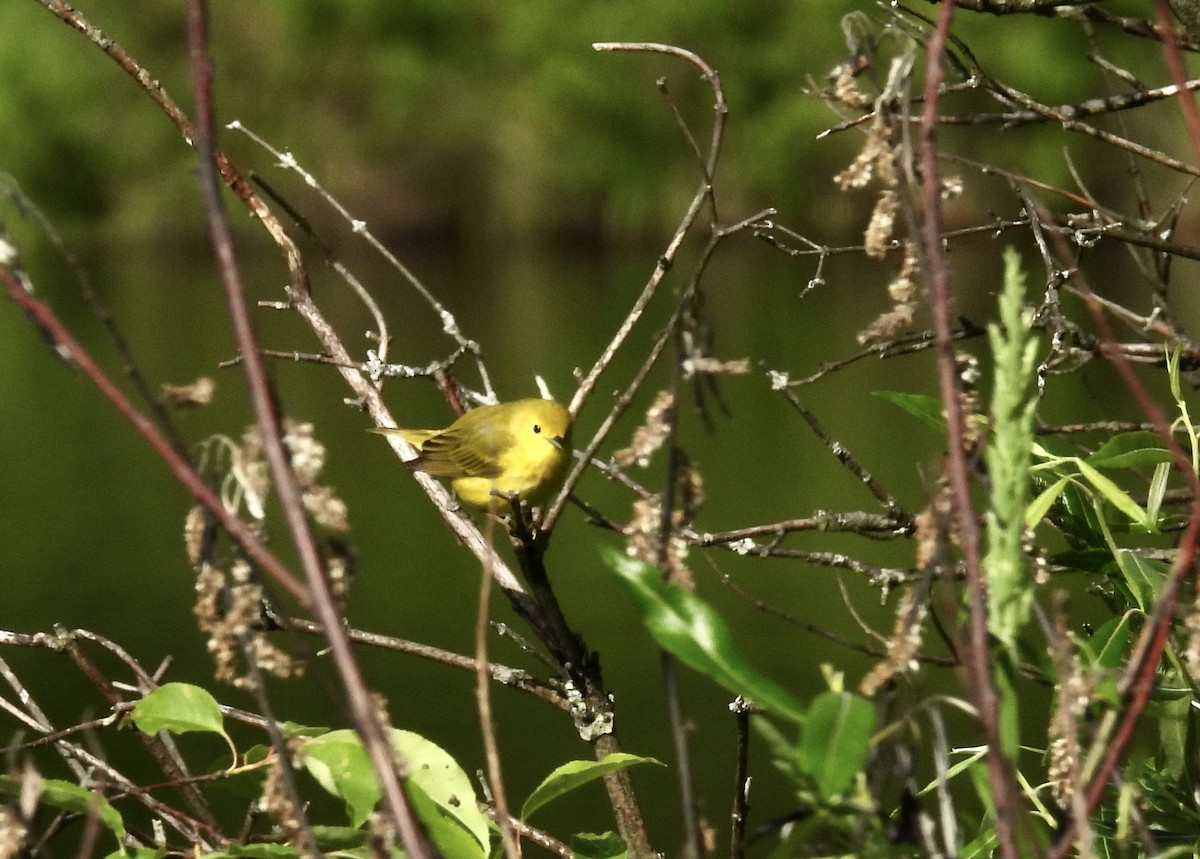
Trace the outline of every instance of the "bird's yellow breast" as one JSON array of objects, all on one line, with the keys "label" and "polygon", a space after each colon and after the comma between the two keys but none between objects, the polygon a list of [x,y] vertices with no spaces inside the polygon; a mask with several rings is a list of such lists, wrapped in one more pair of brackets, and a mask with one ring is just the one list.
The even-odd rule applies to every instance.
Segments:
[{"label": "bird's yellow breast", "polygon": [[538,438],[539,444],[517,444],[499,456],[500,473],[496,478],[462,477],[450,481],[454,490],[464,502],[480,508],[487,508],[495,504],[504,505],[503,499],[497,498],[493,493],[517,493],[524,502],[533,506],[542,505],[555,492],[565,476],[570,461],[569,444],[562,449]]}]

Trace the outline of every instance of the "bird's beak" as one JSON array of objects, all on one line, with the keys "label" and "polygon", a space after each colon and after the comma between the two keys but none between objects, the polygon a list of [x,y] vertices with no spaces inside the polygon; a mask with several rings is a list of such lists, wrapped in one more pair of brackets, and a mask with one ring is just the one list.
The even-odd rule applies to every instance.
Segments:
[{"label": "bird's beak", "polygon": [[555,447],[560,450],[564,449],[564,443],[563,437],[559,436],[547,437],[547,440]]}]

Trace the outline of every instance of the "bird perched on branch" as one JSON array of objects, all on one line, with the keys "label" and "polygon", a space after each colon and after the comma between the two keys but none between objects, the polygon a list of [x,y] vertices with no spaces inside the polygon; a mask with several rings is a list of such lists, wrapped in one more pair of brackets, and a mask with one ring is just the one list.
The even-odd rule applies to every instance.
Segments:
[{"label": "bird perched on branch", "polygon": [[572,420],[569,410],[553,400],[533,398],[475,408],[465,413],[447,428],[440,430],[373,428],[374,432],[401,437],[418,449],[420,455],[406,463],[409,468],[448,480],[461,501],[480,509],[492,510],[512,492],[531,506],[541,505],[560,487],[570,465]]}]

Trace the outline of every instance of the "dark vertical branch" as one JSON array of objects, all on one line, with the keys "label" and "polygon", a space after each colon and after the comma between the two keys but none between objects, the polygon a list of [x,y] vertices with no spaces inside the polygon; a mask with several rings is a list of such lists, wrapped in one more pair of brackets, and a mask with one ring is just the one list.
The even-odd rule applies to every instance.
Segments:
[{"label": "dark vertical branch", "polygon": [[[692,767],[688,743],[688,728],[684,715],[676,661],[665,649],[661,654],[661,663],[670,729],[678,776],[679,799],[685,830],[685,856],[689,859],[701,859],[703,841],[697,812]],[[672,406],[667,414],[668,434],[665,444],[667,463],[661,502],[658,565],[663,582],[671,582],[674,572],[670,556],[670,544],[675,525],[674,519],[675,497],[683,455],[678,446],[679,384],[682,357],[679,331],[676,325],[674,356],[670,370],[670,391]],[[681,310],[694,302],[691,289],[681,303]],[[681,319],[684,312],[674,318]]]},{"label": "dark vertical branch", "polygon": [[947,421],[948,445],[948,477],[957,512],[957,530],[967,578],[969,622],[964,656],[970,689],[988,746],[987,766],[996,809],[995,822],[1002,855],[1007,859],[1021,859],[1014,827],[1021,815],[1015,779],[1003,752],[999,724],[999,698],[992,674],[988,634],[987,586],[982,568],[979,527],[972,502],[965,439],[965,429],[955,357],[953,304],[942,242],[941,186],[936,139],[938,97],[943,79],[942,61],[954,12],[954,0],[943,0],[935,29],[931,32],[927,48],[924,97],[920,134],[920,164],[923,200],[920,235],[937,345],[939,387]]},{"label": "dark vertical branch", "polygon": [[749,731],[750,706],[740,697],[730,705],[735,717],[736,731],[736,752],[734,782],[734,795],[731,816],[731,830],[730,853],[731,859],[740,859],[744,856],[746,823],[749,812],[749,795],[750,781],[748,771]]},{"label": "dark vertical branch", "polygon": [[299,838],[311,856],[320,856],[321,851],[307,815],[305,802],[298,789],[291,751],[288,746],[279,722],[275,716],[266,689],[262,671],[256,658],[254,645],[251,637],[245,630],[239,633],[239,640],[246,662],[251,691],[256,699],[271,746],[275,753],[281,785],[293,807],[294,819],[288,823],[297,826]]},{"label": "dark vertical branch", "polygon": [[411,810],[402,787],[393,748],[373,704],[351,650],[322,567],[322,562],[284,446],[275,398],[257,342],[233,252],[232,239],[220,197],[214,141],[211,95],[212,75],[208,54],[207,7],[205,0],[189,0],[188,25],[193,91],[195,101],[194,144],[197,152],[199,181],[208,219],[211,244],[225,292],[231,320],[265,452],[284,515],[306,577],[315,613],[324,628],[347,695],[347,705],[382,786],[384,798],[407,854],[416,858],[436,854]]},{"label": "dark vertical branch", "polygon": [[1177,97],[1196,161],[1200,161],[1200,114],[1197,110],[1193,92],[1189,88],[1181,54],[1178,35],[1171,18],[1171,13],[1166,0],[1155,0],[1154,4],[1159,35],[1162,40],[1164,56],[1172,82],[1178,88]]}]

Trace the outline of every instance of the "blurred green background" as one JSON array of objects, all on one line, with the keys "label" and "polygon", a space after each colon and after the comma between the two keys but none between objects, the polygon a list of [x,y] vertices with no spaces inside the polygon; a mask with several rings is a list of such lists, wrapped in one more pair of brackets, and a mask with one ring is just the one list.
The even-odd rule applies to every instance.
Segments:
[{"label": "blurred green background", "polygon": [[[482,345],[501,398],[533,395],[535,371],[563,401],[573,392],[573,369],[590,367],[647,279],[698,182],[698,168],[655,83],[661,76],[699,141],[708,142],[712,99],[692,68],[667,58],[594,53],[593,41],[664,41],[696,51],[721,73],[731,116],[717,183],[722,218],[733,222],[771,205],[782,223],[829,246],[860,243],[875,191],[837,193],[831,177],[852,161],[862,138],[854,132],[815,139],[841,118],[805,92],[847,55],[840,19],[852,9],[877,14],[870,2],[654,3],[251,2],[223,0],[212,7],[218,111],[289,151],[420,277]],[[153,384],[216,377],[215,405],[179,417],[188,440],[240,434],[250,419],[240,370],[216,368],[235,354],[193,177],[194,157],[167,121],[113,63],[35,2],[0,4],[0,171],[8,172],[75,250]],[[171,656],[168,677],[208,683],[212,668],[191,613],[193,582],[181,542],[188,497],[83,377],[58,361],[12,304],[0,308],[1,542],[5,566],[0,628],[24,632],[81,626],[115,639],[150,667]],[[819,444],[765,379],[766,367],[802,376],[859,348],[853,336],[886,308],[891,265],[865,266],[857,255],[830,258],[823,286],[802,296],[815,268],[743,235],[722,248],[702,282],[718,358],[751,358],[753,372],[721,382],[730,409],[708,434],[685,406],[685,448],[705,478],[709,499],[698,526],[713,531],[835,510],[873,509],[871,497]],[[469,652],[480,575],[382,441],[369,435],[334,371],[313,364],[273,365],[287,415],[313,424],[330,451],[325,478],[348,503],[359,570],[347,611],[355,626]],[[858,575],[716,551],[692,554],[700,592],[719,605],[754,663],[805,699],[823,688],[819,664],[831,661],[855,685],[872,660],[764,616],[720,587],[717,571],[806,621],[865,642],[839,590],[839,576],[858,615],[886,633],[891,610]],[[622,593],[598,561],[597,545],[619,539],[567,511],[548,560],[566,615],[601,656],[626,750],[672,763],[657,652]],[[941,438],[868,394],[878,388],[935,393],[931,357],[862,362],[800,394],[836,436],[913,512],[921,508],[936,471]],[[394,335],[391,360],[420,365],[448,352],[431,312],[296,179],[240,135],[223,131],[219,142],[244,171],[262,175],[306,215],[381,301]],[[1078,28],[1054,21],[959,16],[960,29],[986,68],[1051,105],[1092,92]],[[409,657],[361,651],[370,683],[389,699],[394,723],[440,742],[470,771],[483,766],[471,677]],[[190,103],[182,4],[96,0],[79,9],[145,64],[182,106]],[[561,714],[503,689],[495,695],[510,801],[521,798],[556,764],[588,753]],[[683,671],[683,691],[703,812],[725,844],[732,783],[733,729],[724,692]],[[946,130],[955,151],[1012,164],[1052,182],[1069,182],[1064,145],[1085,176],[1102,184],[1112,169],[1089,143],[1046,128],[999,134]],[[116,378],[122,368],[49,241],[10,204],[2,218],[39,290]],[[101,700],[60,656],[11,650],[3,653],[59,725],[104,711]],[[589,438],[671,310],[670,296],[686,281],[698,244],[694,240],[581,419],[576,442]],[[997,287],[1000,241],[986,235],[953,246],[961,313],[983,322]],[[267,240],[231,201],[244,280],[256,300],[281,299],[287,273]],[[645,768],[635,774],[656,848],[672,853],[682,837],[672,771]],[[315,293],[352,347],[365,357],[370,321],[355,298],[311,256]],[[1093,367],[1048,420],[1132,416],[1108,398],[1112,375]],[[434,426],[450,418],[431,383],[391,381],[384,390],[399,421]],[[316,680],[274,685],[279,716],[317,725],[341,722]],[[976,179],[948,211],[956,225],[1017,213],[1002,181]],[[911,547],[809,534],[793,544],[909,567]],[[788,812],[793,804],[755,745],[754,823]],[[255,317],[264,346],[309,351],[317,345],[299,321],[266,309]],[[599,787],[554,820],[558,835],[612,827]],[[590,473],[579,494],[619,522],[629,517],[630,494]],[[1155,55],[1114,40],[1110,49],[1152,80],[1163,80]],[[626,443],[641,417],[637,408],[620,424],[603,456]],[[494,659],[537,669],[509,643],[494,641]],[[1119,296],[1127,264],[1114,254],[1109,285]],[[1175,125],[1148,136],[1170,151]],[[1063,72],[1050,75],[1041,63],[1052,47]],[[666,375],[658,373],[638,403],[643,410]],[[0,738],[12,736],[17,723],[0,712]],[[254,708],[248,698],[229,688],[222,699]]]}]

